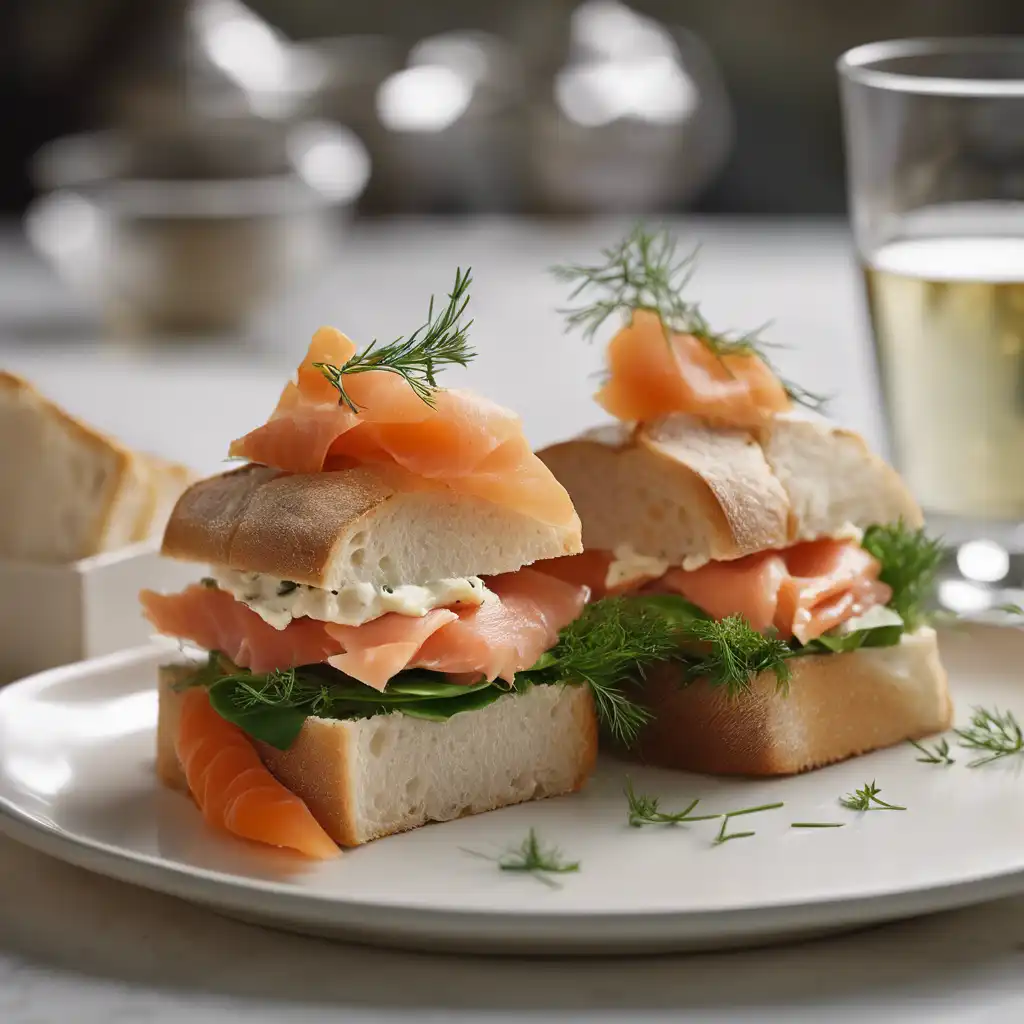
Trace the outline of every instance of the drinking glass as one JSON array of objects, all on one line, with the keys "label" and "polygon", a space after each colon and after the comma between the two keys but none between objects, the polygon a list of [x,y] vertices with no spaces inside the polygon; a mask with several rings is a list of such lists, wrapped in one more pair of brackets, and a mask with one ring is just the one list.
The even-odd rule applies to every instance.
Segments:
[{"label": "drinking glass", "polygon": [[969,39],[924,39],[873,43],[850,50],[838,62],[845,128],[849,198],[854,238],[863,273],[893,457],[925,511],[930,527],[949,542],[949,573],[940,586],[940,600],[958,612],[980,612],[1015,597],[1024,583],[1024,37]]}]

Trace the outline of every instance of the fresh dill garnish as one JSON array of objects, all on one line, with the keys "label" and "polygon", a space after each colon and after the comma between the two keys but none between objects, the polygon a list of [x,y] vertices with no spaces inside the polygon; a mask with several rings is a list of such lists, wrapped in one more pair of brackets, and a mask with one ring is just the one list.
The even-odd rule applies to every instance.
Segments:
[{"label": "fresh dill garnish", "polygon": [[927,537],[923,528],[913,529],[901,520],[895,524],[873,525],[866,530],[861,545],[881,563],[880,580],[893,590],[889,606],[902,617],[907,632],[914,632],[926,619],[926,607],[943,554],[942,540]]},{"label": "fresh dill garnish", "polygon": [[[699,246],[680,256],[678,241],[667,229],[651,231],[638,223],[622,241],[601,251],[603,262],[596,264],[567,264],[552,266],[551,271],[556,278],[573,286],[569,296],[570,303],[589,294],[593,301],[558,310],[565,318],[567,331],[579,329],[589,343],[608,319],[619,312],[630,317],[635,310],[645,310],[658,315],[668,341],[671,333],[688,334],[698,339],[720,359],[729,356],[757,356],[778,376],[764,349],[771,347],[759,337],[764,327],[740,334],[713,331],[698,305],[681,297],[696,268]],[[783,387],[792,401],[820,410],[828,399],[782,380]]]},{"label": "fresh dill garnish", "polygon": [[557,645],[541,657],[532,668],[517,674],[517,681],[552,683],[586,683],[591,689],[599,718],[617,742],[628,747],[651,716],[647,709],[631,700],[622,687],[623,682],[642,679],[647,666],[673,657],[677,652],[678,634],[676,625],[639,602],[631,602],[628,598],[612,597],[589,604],[577,619],[562,630]]},{"label": "fresh dill garnish", "polygon": [[790,827],[801,829],[818,829],[844,827],[846,823],[838,822],[793,822]]},{"label": "fresh dill garnish", "polygon": [[493,861],[503,871],[528,873],[550,887],[557,888],[559,883],[546,876],[552,874],[578,873],[580,869],[580,862],[567,862],[563,860],[561,852],[555,847],[543,848],[535,830],[531,828],[527,836],[518,848],[499,856],[491,856],[473,850],[462,848],[470,855]]},{"label": "fresh dill garnish", "polygon": [[725,834],[730,820],[730,815],[724,815],[720,829],[714,841],[714,845],[720,845],[730,840],[751,837],[757,834],[753,831],[748,831]]},{"label": "fresh dill garnish", "polygon": [[951,765],[955,763],[955,759],[951,758],[949,742],[944,738],[934,744],[931,748],[920,742],[913,740],[908,740],[923,756],[916,758],[919,763]]},{"label": "fresh dill garnish", "polygon": [[718,845],[733,839],[751,837],[756,833],[751,831],[727,834],[727,830],[730,820],[735,817],[759,813],[784,807],[784,802],[778,802],[727,812],[723,816],[721,827],[713,845]]},{"label": "fresh dill garnish", "polygon": [[602,250],[604,262],[596,265],[572,264],[553,266],[552,273],[558,279],[574,285],[569,297],[572,302],[592,288],[601,295],[590,303],[558,310],[565,316],[567,330],[581,329],[585,339],[591,341],[607,319],[617,313],[631,314],[634,310],[643,309],[656,313],[667,331],[688,332],[702,320],[696,306],[683,300],[681,293],[694,273],[697,248],[684,256],[678,256],[678,243],[667,230],[652,232],[639,223],[620,243]]},{"label": "fresh dill garnish", "polygon": [[743,616],[732,615],[720,620],[694,619],[686,628],[684,638],[704,645],[699,653],[684,652],[687,679],[705,679],[712,685],[725,687],[729,694],[735,696],[748,690],[754,677],[768,670],[774,673],[780,691],[786,692],[791,673],[786,661],[795,654],[788,645],[777,637],[764,635],[753,629]]},{"label": "fresh dill garnish", "polygon": [[968,763],[967,767],[974,768],[1008,756],[1018,754],[1024,751],[1024,734],[1020,725],[1011,711],[1001,713],[997,708],[992,711],[978,707],[973,708],[969,727],[954,729],[962,747],[972,750],[988,752],[985,755]]},{"label": "fresh dill garnish", "polygon": [[886,810],[907,810],[904,806],[894,805],[883,800],[877,795],[881,792],[874,780],[856,791],[852,794],[848,794],[841,798],[839,802],[845,808],[857,811]]},{"label": "fresh dill garnish", "polygon": [[675,824],[716,819],[722,817],[722,813],[697,815],[692,813],[700,802],[699,798],[693,799],[684,810],[676,812],[664,812],[659,810],[659,802],[657,798],[635,794],[631,779],[627,777],[624,791],[628,804],[628,824],[633,827],[657,824]]},{"label": "fresh dill garnish", "polygon": [[459,267],[446,306],[434,317],[434,296],[430,299],[427,321],[407,337],[400,337],[391,343],[379,346],[376,340],[341,366],[328,363],[313,363],[339,392],[339,404],[347,405],[352,412],[359,413],[359,408],[346,391],[343,378],[347,375],[379,370],[395,373],[403,378],[426,405],[433,406],[437,371],[447,365],[467,366],[475,355],[468,342],[468,331],[473,321],[461,321],[470,299],[468,292],[472,280],[470,268],[463,272]]}]

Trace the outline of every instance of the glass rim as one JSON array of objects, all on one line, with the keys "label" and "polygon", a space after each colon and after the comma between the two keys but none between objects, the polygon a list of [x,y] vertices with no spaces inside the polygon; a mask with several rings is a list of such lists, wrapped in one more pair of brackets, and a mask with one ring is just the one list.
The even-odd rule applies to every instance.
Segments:
[{"label": "glass rim", "polygon": [[[837,71],[843,79],[883,90],[928,95],[975,97],[1024,97],[1024,36],[983,36],[979,37],[934,37],[880,41],[857,46],[843,53],[836,62]],[[1000,79],[983,77],[956,77],[888,71],[877,66],[893,59],[918,56],[966,54],[1019,54],[1021,58],[1021,77],[1016,79]]]}]

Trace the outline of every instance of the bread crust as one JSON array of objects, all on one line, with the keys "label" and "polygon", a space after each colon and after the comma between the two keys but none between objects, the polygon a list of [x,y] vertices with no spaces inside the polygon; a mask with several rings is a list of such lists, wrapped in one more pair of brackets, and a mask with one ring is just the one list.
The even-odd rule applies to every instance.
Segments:
[{"label": "bread crust", "polygon": [[654,714],[628,756],[662,767],[713,774],[758,776],[793,775],[911,739],[917,739],[949,729],[953,710],[946,674],[940,662],[936,633],[927,628],[905,636],[898,646],[794,658],[788,693],[780,691],[773,673],[762,673],[753,682],[749,693],[732,698],[722,688],[700,681],[684,686],[678,665],[662,665],[650,673],[639,696]]},{"label": "bread crust", "polygon": [[782,548],[804,539],[838,534],[849,528],[902,519],[915,526],[923,522],[920,509],[894,469],[870,451],[859,435],[819,420],[793,415],[775,416],[761,432],[713,429],[688,416],[674,416],[633,428],[622,426],[596,431],[545,449],[537,453],[569,492],[582,521],[584,548],[613,551],[620,546],[691,569],[711,560],[731,560],[769,548]]},{"label": "bread crust", "polygon": [[391,586],[447,578],[510,572],[538,560],[582,551],[578,520],[566,527],[550,526],[489,501],[457,493],[443,485],[424,481],[395,467],[366,465],[333,472],[290,474],[261,466],[251,465],[197,482],[182,495],[172,513],[163,538],[164,555],[225,566],[330,589],[358,581]]}]

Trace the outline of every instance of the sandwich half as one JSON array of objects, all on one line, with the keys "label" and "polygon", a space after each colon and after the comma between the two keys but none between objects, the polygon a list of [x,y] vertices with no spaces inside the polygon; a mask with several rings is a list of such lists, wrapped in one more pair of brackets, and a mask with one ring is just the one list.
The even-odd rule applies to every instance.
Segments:
[{"label": "sandwich half", "polygon": [[[193,485],[177,502],[163,538],[164,554],[209,565],[202,580],[177,594],[142,593],[144,611],[156,629],[208,653],[205,660],[170,664],[161,669],[157,768],[165,783],[189,790],[210,822],[244,836],[317,856],[424,824],[578,790],[590,775],[597,752],[597,709],[615,726],[630,703],[606,681],[666,650],[653,641],[621,648],[619,628],[589,629],[622,614],[618,603],[588,603],[588,589],[529,567],[581,551],[580,525],[567,494],[527,446],[518,417],[470,393],[439,389],[433,375],[445,361],[465,362],[470,356],[459,319],[468,278],[460,277],[445,309],[408,340],[362,353],[334,329],[321,329],[268,422],[234,443],[230,452],[249,464]],[[448,340],[447,361],[422,344],[422,334]]]},{"label": "sandwich half", "polygon": [[[894,469],[870,451],[860,437],[794,405],[795,389],[782,383],[751,339],[716,335],[699,314],[651,270],[672,265],[673,242],[638,231],[612,253],[611,267],[632,267],[631,287],[644,280],[650,285],[644,293],[620,286],[615,296],[628,318],[609,346],[609,372],[597,399],[619,422],[545,449],[538,454],[569,492],[582,521],[585,553],[550,566],[564,580],[589,584],[592,595],[625,594],[676,620],[679,649],[672,662],[652,669],[639,690],[650,715],[632,752],[660,766],[724,774],[777,775],[801,772],[885,746],[943,731],[951,725],[952,706],[935,636],[922,609],[941,553],[922,531],[920,509]],[[569,268],[588,286],[603,268]]]}]

